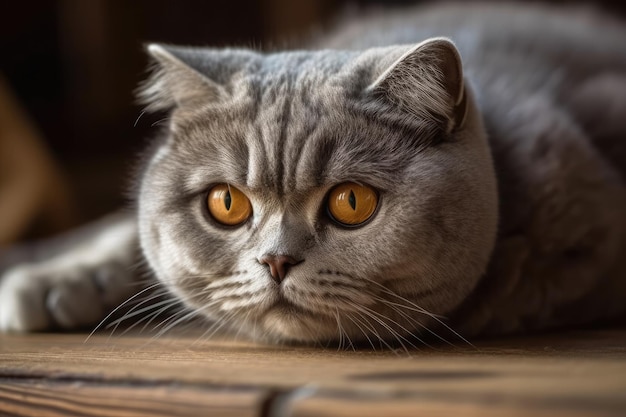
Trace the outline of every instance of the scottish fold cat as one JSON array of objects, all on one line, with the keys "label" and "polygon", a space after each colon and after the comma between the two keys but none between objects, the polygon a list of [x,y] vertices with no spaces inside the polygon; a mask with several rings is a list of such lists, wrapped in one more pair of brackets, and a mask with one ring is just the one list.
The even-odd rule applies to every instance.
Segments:
[{"label": "scottish fold cat", "polygon": [[187,309],[171,323],[198,316],[257,340],[273,342],[403,342],[447,327],[465,336],[508,333],[586,323],[623,314],[626,307],[626,27],[600,14],[538,6],[458,4],[415,8],[341,21],[336,30],[301,50],[277,52],[150,45],[147,49],[155,64],[138,95],[149,111],[168,111],[167,126],[147,154],[137,179],[135,211],[110,217],[65,241],[64,250],[8,269],[0,280],[0,330],[28,331],[93,325],[115,306],[137,295],[132,269],[138,251],[159,284]]}]

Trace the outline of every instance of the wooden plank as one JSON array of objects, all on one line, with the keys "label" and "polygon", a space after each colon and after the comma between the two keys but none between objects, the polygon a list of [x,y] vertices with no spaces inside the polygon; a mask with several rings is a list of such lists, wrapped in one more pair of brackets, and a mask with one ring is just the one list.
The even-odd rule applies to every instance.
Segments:
[{"label": "wooden plank", "polygon": [[283,408],[282,415],[287,415],[295,417],[349,417],[353,416],[366,417],[392,416],[397,417],[445,416],[464,417],[521,417],[525,416],[542,417],[623,417],[624,409],[614,409],[604,407],[578,409],[573,406],[562,405],[556,406],[550,404],[506,403],[502,404],[495,401],[479,402],[471,401],[418,399],[398,399],[376,400],[364,398],[357,399],[349,398],[338,398],[330,396],[318,396],[300,400],[291,405]]},{"label": "wooden plank", "polygon": [[[23,396],[35,389],[21,407],[37,399],[40,392],[67,394],[80,387],[78,398],[100,397],[107,393],[124,398],[123,404],[137,398],[138,404],[148,404],[152,395],[160,390],[171,392],[172,398],[189,398],[189,406],[206,407],[204,400],[217,404],[236,404],[250,393],[249,406],[258,410],[271,393],[280,393],[270,404],[271,415],[324,415],[325,410],[332,410],[333,415],[379,415],[390,407],[400,415],[499,415],[522,415],[530,409],[538,415],[620,415],[626,407],[626,329],[564,333],[532,337],[482,341],[475,346],[442,346],[407,352],[387,351],[340,351],[320,348],[285,346],[279,347],[227,340],[204,340],[194,332],[153,339],[148,335],[128,335],[110,338],[104,334],[96,335],[85,343],[85,334],[0,335],[0,380],[16,382]],[[191,410],[181,410],[178,415],[195,415]],[[5,387],[2,393],[15,392]]]},{"label": "wooden plank", "polygon": [[256,416],[261,403],[266,394],[258,390],[222,390],[214,388],[179,386],[175,384],[157,385],[111,384],[99,384],[74,381],[15,380],[5,379],[0,381],[0,415],[55,417],[72,415],[105,417],[126,416],[130,417],[215,415],[224,416]]}]

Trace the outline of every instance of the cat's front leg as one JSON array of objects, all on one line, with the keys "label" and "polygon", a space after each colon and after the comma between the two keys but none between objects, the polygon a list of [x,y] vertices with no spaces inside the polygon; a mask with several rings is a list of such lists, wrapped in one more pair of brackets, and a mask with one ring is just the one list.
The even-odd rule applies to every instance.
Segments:
[{"label": "cat's front leg", "polygon": [[95,324],[109,311],[139,289],[133,283],[132,266],[136,259],[137,243],[137,231],[134,217],[124,214],[116,214],[49,244],[52,250],[55,245],[64,247],[60,253],[30,262],[17,264],[4,272],[0,277],[0,331],[38,331],[56,328],[73,329]]}]

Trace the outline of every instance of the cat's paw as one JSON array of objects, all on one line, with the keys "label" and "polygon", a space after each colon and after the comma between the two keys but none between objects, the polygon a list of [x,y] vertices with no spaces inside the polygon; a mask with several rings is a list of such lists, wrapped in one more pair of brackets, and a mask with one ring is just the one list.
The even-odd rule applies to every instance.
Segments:
[{"label": "cat's paw", "polygon": [[61,264],[53,262],[46,262],[38,264],[27,264],[15,266],[0,277],[0,331],[39,331],[57,328],[66,329],[73,329],[95,324],[110,310],[126,298],[132,289],[131,285],[132,275],[125,266],[114,263],[91,265]]}]

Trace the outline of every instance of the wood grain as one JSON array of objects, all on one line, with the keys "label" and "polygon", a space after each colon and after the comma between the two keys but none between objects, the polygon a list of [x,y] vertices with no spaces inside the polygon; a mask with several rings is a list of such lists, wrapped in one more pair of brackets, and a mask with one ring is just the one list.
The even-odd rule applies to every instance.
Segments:
[{"label": "wood grain", "polygon": [[256,390],[239,391],[235,390],[226,391],[214,388],[188,387],[180,387],[173,384],[162,385],[110,384],[85,383],[80,381],[5,380],[0,382],[0,412],[11,415],[52,417],[72,415],[106,417],[127,416],[131,417],[148,416],[184,416],[207,415],[232,416],[256,416],[263,397],[260,391]]},{"label": "wood grain", "polygon": [[194,332],[153,339],[148,335],[127,335],[120,337],[97,335],[85,342],[85,334],[0,335],[0,415],[87,415],[102,416],[183,415],[343,416],[418,415],[493,416],[499,415],[602,416],[622,416],[626,409],[626,329],[566,333],[527,338],[485,341],[473,346],[443,346],[407,352],[377,351],[347,351],[302,347],[273,347],[229,340],[201,340]]}]

